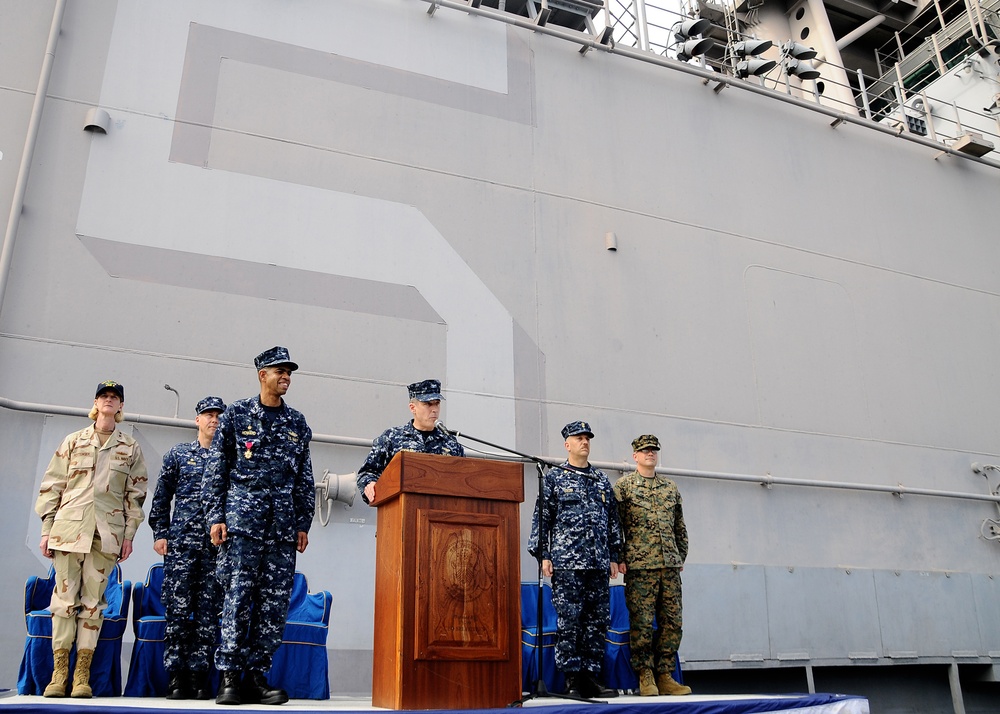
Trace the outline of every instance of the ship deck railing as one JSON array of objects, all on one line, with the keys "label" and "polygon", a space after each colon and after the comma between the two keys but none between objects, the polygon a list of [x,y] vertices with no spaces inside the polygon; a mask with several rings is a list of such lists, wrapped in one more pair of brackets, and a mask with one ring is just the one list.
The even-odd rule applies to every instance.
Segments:
[{"label": "ship deck railing", "polygon": [[[747,79],[777,92],[792,94],[841,111],[860,114],[871,121],[887,124],[903,132],[930,138],[947,147],[964,139],[971,127],[984,139],[1000,149],[1000,112],[992,114],[974,107],[956,106],[949,100],[926,91],[933,82],[958,67],[984,45],[967,42],[975,27],[989,38],[1000,38],[1000,0],[985,0],[975,13],[966,0],[954,0],[943,4],[935,0],[904,28],[905,42],[898,31],[893,42],[876,50],[879,63],[889,63],[890,69],[877,77],[827,61],[826,65],[842,69],[849,80],[847,84],[825,75],[820,82],[803,82],[793,85],[779,65],[761,77]],[[616,41],[666,57],[677,56],[672,50],[673,30],[679,22],[689,18],[692,11],[660,1],[616,0],[608,4]],[[702,65],[719,73],[734,74],[735,60],[727,50],[733,42],[759,38],[742,34],[728,15],[734,8],[701,0],[698,7],[703,17],[709,11],[718,31],[712,35],[728,44],[703,56]],[[933,63],[927,56],[936,41],[946,61]],[[837,96],[853,96],[853,102],[846,102]],[[748,12],[753,12],[752,3],[747,3]],[[927,63],[933,64],[933,71],[928,71]],[[632,12],[623,11],[626,5],[632,8]],[[829,91],[835,87],[845,91]]]},{"label": "ship deck railing", "polygon": [[[713,27],[706,34],[716,43],[712,50],[698,58],[679,57],[676,30],[681,21],[690,19],[694,9],[668,5],[667,0],[605,0],[605,12],[606,28],[598,31],[590,21],[583,31],[541,25],[527,18],[513,18],[474,0],[423,0],[432,8],[447,7],[483,15],[581,44],[581,53],[598,49],[702,76],[706,85],[714,83],[716,91],[728,86],[736,86],[810,108],[832,117],[834,127],[844,122],[868,126],[940,150],[934,157],[949,154],[1000,168],[1000,159],[992,148],[1000,148],[1000,108],[958,106],[947,98],[934,96],[927,82],[914,91],[908,88],[900,69],[876,78],[825,60],[826,67],[839,68],[844,72],[827,72],[818,80],[789,80],[780,62],[763,76],[735,77],[736,59],[729,50],[733,43],[757,37],[740,33],[733,6],[701,1],[697,10],[712,13]],[[967,13],[964,22],[970,34],[972,24],[991,28],[986,33],[1000,31],[1000,0],[985,0],[980,11]],[[981,43],[955,55],[946,70],[954,71],[984,47]],[[967,0],[952,0],[947,6],[953,15]],[[958,27],[945,18],[944,27]],[[846,77],[846,83],[830,75]]]},{"label": "ship deck railing", "polygon": [[893,83],[900,75],[908,91],[917,91],[944,74],[977,50],[967,41],[971,36],[983,41],[1000,38],[1000,0],[934,0],[894,34],[893,38],[875,49],[875,59],[881,73],[880,80]]}]

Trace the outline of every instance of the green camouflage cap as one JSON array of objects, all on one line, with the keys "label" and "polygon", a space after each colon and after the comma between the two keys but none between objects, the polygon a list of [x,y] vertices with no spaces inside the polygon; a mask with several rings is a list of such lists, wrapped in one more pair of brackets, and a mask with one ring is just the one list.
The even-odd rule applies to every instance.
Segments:
[{"label": "green camouflage cap", "polygon": [[634,452],[638,452],[647,449],[660,450],[660,444],[658,439],[655,435],[649,434],[645,434],[635,438],[631,443]]}]

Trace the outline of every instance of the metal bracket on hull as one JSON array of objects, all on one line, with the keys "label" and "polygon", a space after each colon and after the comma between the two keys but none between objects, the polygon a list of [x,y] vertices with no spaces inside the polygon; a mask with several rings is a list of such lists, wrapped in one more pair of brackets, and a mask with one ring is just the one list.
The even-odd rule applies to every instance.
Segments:
[{"label": "metal bracket on hull", "polygon": [[[1000,466],[989,464],[981,464],[977,462],[972,462],[971,467],[973,472],[983,475],[987,482],[987,487],[990,495],[996,496],[1000,496]],[[980,529],[981,534],[984,539],[989,540],[1000,541],[1000,519],[987,518],[982,521]],[[997,485],[995,486],[991,483],[990,478],[991,473],[997,475]],[[1000,503],[995,503],[999,514],[1000,512]]]},{"label": "metal bracket on hull", "polygon": [[538,27],[544,27],[547,23],[551,14],[551,10],[548,5],[547,0],[542,0],[540,9],[536,9],[533,2],[526,3],[526,9],[529,19],[533,21]]}]

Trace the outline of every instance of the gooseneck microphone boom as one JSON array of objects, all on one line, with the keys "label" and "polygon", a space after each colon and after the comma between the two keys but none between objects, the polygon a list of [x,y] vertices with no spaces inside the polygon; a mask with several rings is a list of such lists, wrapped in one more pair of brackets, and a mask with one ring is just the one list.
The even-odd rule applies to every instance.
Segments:
[{"label": "gooseneck microphone boom", "polygon": [[439,420],[435,422],[435,430],[439,431],[446,435],[459,436],[459,432],[456,430],[451,430],[447,428],[443,421]]}]

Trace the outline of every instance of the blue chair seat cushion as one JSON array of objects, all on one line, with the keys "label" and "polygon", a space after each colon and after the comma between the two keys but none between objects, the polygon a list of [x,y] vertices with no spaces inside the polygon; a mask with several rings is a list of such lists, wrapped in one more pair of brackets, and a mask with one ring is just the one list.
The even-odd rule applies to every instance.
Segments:
[{"label": "blue chair seat cushion", "polygon": [[621,631],[617,631],[609,629],[606,634],[606,642],[614,646],[630,646],[630,630]]},{"label": "blue chair seat cushion", "polygon": [[[26,615],[26,626],[29,637],[35,637],[52,638],[52,614],[47,610],[33,610]],[[120,616],[108,617],[106,611],[100,634],[100,640],[113,640],[121,638],[128,623],[128,618]]]},{"label": "blue chair seat cushion", "polygon": [[298,622],[288,621],[285,626],[282,641],[284,643],[294,644],[315,645],[325,648],[329,630],[328,626],[321,623]]},{"label": "blue chair seat cushion", "polygon": [[47,610],[36,610],[27,614],[26,619],[27,631],[29,637],[44,637],[51,638],[52,630],[52,614]]},{"label": "blue chair seat cushion", "polygon": [[135,634],[137,640],[161,642],[165,641],[165,634],[166,624],[165,617],[161,616],[146,616],[138,619],[135,623]]}]

